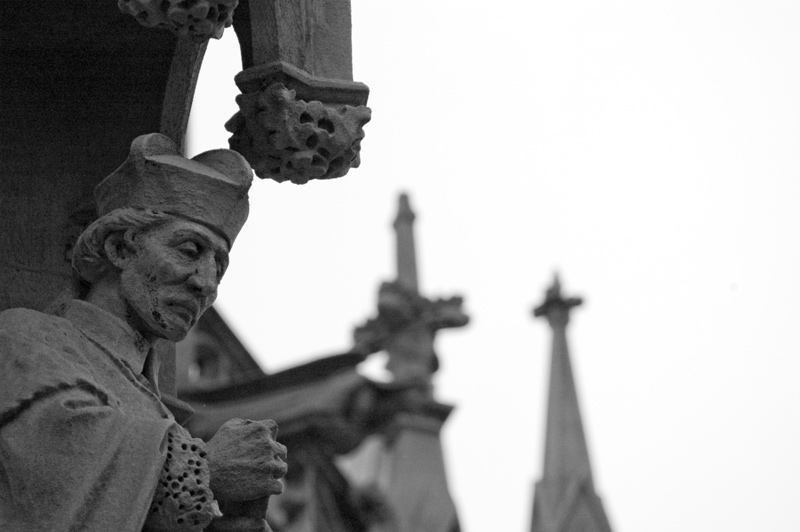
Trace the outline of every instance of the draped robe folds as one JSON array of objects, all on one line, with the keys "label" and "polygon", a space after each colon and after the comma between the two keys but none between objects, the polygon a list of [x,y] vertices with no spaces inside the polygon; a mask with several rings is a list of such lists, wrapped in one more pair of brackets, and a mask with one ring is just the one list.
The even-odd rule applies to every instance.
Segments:
[{"label": "draped robe folds", "polygon": [[75,300],[61,306],[52,315],[26,309],[12,309],[0,313],[0,530],[23,532],[36,531],[141,532],[166,458],[167,435],[170,430],[184,431],[161,402],[155,384],[157,365],[148,343],[120,319],[84,301]]}]

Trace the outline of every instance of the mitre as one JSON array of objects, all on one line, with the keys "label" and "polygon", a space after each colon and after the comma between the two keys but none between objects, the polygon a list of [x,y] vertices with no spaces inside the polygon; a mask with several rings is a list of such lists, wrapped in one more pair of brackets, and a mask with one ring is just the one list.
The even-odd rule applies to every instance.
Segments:
[{"label": "mitre", "polygon": [[132,143],[129,155],[126,161],[95,188],[95,196],[99,217],[121,208],[143,208],[181,216],[203,224],[217,231],[232,245],[247,218],[249,210],[248,191],[252,181],[252,169],[243,156],[236,151],[225,149],[207,151],[189,159],[182,156],[174,142],[164,135],[153,133],[137,137]]}]

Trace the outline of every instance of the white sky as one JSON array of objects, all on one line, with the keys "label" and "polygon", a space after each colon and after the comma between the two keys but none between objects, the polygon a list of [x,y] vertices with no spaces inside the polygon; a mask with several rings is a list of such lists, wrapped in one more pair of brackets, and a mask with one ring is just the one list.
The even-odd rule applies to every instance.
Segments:
[{"label": "white sky", "polygon": [[[416,234],[422,292],[431,297],[462,294],[473,321],[467,328],[441,331],[437,343],[442,366],[436,382],[439,400],[457,405],[444,433],[450,480],[465,532],[529,530],[533,483],[540,476],[550,329],[530,314],[558,269],[566,295],[582,295],[587,302],[574,312],[569,337],[596,483],[615,532],[800,531],[800,364],[797,334],[800,296],[800,206],[800,3],[788,1],[562,1],[556,2],[411,0],[403,2],[352,0],[354,78],[369,85],[373,119],[366,127],[361,167],[341,179],[302,186],[259,181],[251,189],[252,215],[234,249],[217,306],[269,372],[348,348],[352,328],[374,314],[378,282],[394,277],[394,236],[390,227],[399,191],[408,191],[417,214]],[[232,30],[210,45],[195,102],[191,154],[228,145],[223,123],[235,112],[233,76],[241,69]]]}]

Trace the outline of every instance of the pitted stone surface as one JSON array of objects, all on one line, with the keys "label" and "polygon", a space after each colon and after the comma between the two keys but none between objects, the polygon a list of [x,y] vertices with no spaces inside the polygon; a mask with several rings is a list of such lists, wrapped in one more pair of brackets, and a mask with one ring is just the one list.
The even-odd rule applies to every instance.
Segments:
[{"label": "pitted stone surface", "polygon": [[364,137],[363,126],[371,119],[371,110],[365,106],[336,105],[298,99],[295,90],[288,89],[284,84],[275,82],[259,92],[239,95],[237,99],[240,109],[225,126],[233,134],[230,140],[231,148],[243,154],[260,178],[270,178],[280,182],[288,180],[297,184],[303,184],[313,179],[328,179],[344,176],[350,169],[360,166],[361,141]]},{"label": "pitted stone surface", "polygon": [[210,487],[210,476],[205,445],[201,440],[193,438],[184,431],[174,427],[168,435],[167,455],[145,527],[144,532],[200,532],[210,523],[213,517],[222,515],[219,510]]}]

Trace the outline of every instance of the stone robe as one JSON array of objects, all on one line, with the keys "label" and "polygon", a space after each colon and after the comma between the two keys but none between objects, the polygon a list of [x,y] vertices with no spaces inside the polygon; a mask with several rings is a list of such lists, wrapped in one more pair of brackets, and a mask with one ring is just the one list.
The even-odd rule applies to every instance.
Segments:
[{"label": "stone robe", "polygon": [[74,300],[62,306],[52,315],[26,309],[12,309],[0,313],[0,530],[20,532],[39,531],[140,532],[144,525],[167,454],[167,435],[178,424],[159,398],[156,383],[157,363],[147,342],[119,318],[85,301]]}]

